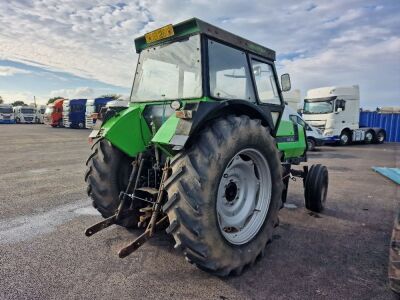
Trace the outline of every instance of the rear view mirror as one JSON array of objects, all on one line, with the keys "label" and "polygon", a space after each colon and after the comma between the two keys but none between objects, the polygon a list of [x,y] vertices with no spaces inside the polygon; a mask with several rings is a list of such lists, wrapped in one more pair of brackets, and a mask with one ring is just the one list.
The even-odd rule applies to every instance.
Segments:
[{"label": "rear view mirror", "polygon": [[285,92],[290,90],[291,88],[291,86],[290,75],[286,73],[281,75],[281,83],[282,91]]}]

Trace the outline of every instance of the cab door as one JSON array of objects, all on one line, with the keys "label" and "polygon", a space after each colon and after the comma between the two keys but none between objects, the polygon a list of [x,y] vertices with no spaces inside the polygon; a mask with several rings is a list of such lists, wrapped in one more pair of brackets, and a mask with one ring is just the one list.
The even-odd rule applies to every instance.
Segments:
[{"label": "cab door", "polygon": [[256,96],[259,105],[268,115],[270,112],[273,122],[274,126],[273,133],[275,136],[277,129],[277,124],[279,124],[283,111],[284,107],[284,103],[279,83],[274,64],[273,62],[259,57],[254,55],[249,56],[251,67],[253,80],[255,88]]}]

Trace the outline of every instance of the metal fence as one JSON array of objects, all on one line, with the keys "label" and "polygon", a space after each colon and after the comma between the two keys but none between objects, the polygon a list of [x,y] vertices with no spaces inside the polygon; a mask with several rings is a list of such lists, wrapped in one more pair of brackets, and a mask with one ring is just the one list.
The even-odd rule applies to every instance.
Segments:
[{"label": "metal fence", "polygon": [[368,112],[360,112],[360,118],[359,122],[361,127],[378,127],[386,129],[386,142],[400,142],[400,113],[392,113],[386,114],[388,113]]}]

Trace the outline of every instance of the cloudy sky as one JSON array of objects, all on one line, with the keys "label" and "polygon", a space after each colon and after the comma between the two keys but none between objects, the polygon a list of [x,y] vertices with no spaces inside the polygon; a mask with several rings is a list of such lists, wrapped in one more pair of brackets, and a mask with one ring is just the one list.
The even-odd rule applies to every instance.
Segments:
[{"label": "cloudy sky", "polygon": [[278,51],[277,65],[279,73],[290,72],[292,79],[292,87],[301,89],[303,97],[307,89],[324,86],[359,84],[363,106],[372,108],[384,105],[400,105],[400,1],[337,0],[293,1],[267,0],[261,1],[213,0],[155,1],[147,0],[131,1],[94,0],[90,1],[72,0],[15,0],[2,2],[0,9],[0,95],[8,102],[16,100],[32,101],[34,94],[41,103],[53,96],[78,97],[91,97],[109,93],[129,94],[137,58],[133,43],[134,38],[163,25],[178,22],[194,16]]}]

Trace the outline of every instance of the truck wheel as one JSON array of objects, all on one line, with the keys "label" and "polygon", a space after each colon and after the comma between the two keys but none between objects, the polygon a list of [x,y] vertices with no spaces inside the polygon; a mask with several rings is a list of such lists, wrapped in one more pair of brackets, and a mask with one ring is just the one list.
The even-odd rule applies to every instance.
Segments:
[{"label": "truck wheel", "polygon": [[380,130],[376,135],[374,143],[375,142],[377,144],[383,144],[385,140],[386,136],[386,134],[384,130]]},{"label": "truck wheel", "polygon": [[365,139],[364,140],[366,144],[369,144],[373,142],[375,138],[374,137],[374,132],[372,130],[368,130],[365,135]]},{"label": "truck wheel", "polygon": [[18,118],[15,119],[17,124],[19,124],[20,123],[20,119]]},{"label": "truck wheel", "polygon": [[349,145],[351,141],[351,138],[349,132],[345,131],[341,133],[340,138],[340,142],[339,140],[340,145],[344,146],[345,145]]},{"label": "truck wheel", "polygon": [[[105,219],[115,214],[120,202],[119,195],[120,191],[125,191],[131,170],[131,159],[115,147],[108,141],[104,139],[100,139],[92,146],[92,153],[86,162],[87,168],[85,175],[85,180],[87,184],[87,194],[91,197],[93,205],[101,214]],[[126,227],[136,227],[139,221],[139,206],[128,215],[123,216],[119,225]]]},{"label": "truck wheel", "polygon": [[78,125],[79,130],[80,129],[83,129],[85,127],[84,124],[85,123],[80,122]]},{"label": "truck wheel", "polygon": [[308,150],[311,151],[315,151],[316,145],[315,139],[314,141],[312,138],[308,138],[307,140],[308,146]]},{"label": "truck wheel", "polygon": [[328,188],[328,171],[326,167],[319,164],[315,165],[312,165],[309,171],[305,180],[305,189],[304,193],[305,197],[305,204],[306,208],[312,211],[317,212],[321,212],[324,208],[326,200]]},{"label": "truck wheel", "polygon": [[176,242],[175,248],[182,249],[187,260],[201,269],[219,276],[225,276],[231,273],[240,274],[245,266],[253,264],[257,258],[263,255],[267,242],[271,240],[273,228],[278,221],[278,212],[281,205],[282,183],[282,169],[274,140],[266,127],[262,126],[260,120],[253,120],[246,116],[228,116],[216,120],[199,134],[189,149],[185,149],[172,160],[172,173],[170,179],[165,184],[169,199],[162,209],[168,214],[170,225],[166,231],[172,234]]}]

